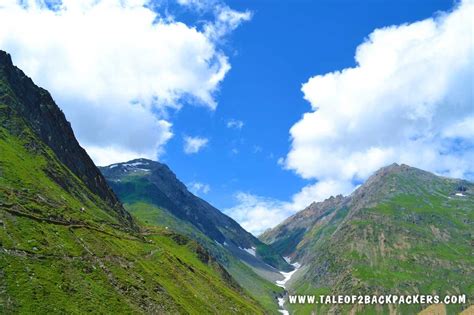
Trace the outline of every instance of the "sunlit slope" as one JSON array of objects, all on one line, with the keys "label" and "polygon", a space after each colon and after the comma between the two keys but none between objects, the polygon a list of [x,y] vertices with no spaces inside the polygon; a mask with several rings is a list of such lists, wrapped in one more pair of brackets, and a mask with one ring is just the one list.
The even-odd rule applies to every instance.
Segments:
[{"label": "sunlit slope", "polygon": [[131,204],[139,202],[147,202],[165,210],[186,225],[191,225],[204,234],[214,242],[222,245],[235,246],[245,253],[245,249],[254,249],[257,257],[267,264],[275,268],[283,270],[291,270],[291,267],[281,256],[244,229],[234,220],[220,211],[204,200],[191,193],[186,187],[166,165],[158,162],[145,159],[138,159],[127,162],[114,164],[100,169],[115,192],[123,203]]},{"label": "sunlit slope", "polygon": [[[230,276],[203,247],[186,237],[157,227],[144,229],[118,204],[112,201],[117,199],[105,183],[99,183],[97,187],[82,178],[94,169],[74,173],[58,158],[58,154],[39,137],[31,122],[16,110],[15,102],[21,102],[4,76],[4,65],[0,70],[0,313],[48,314],[81,313],[120,313],[203,314],[210,313],[261,314],[263,310],[258,302],[248,296]],[[73,161],[78,157],[68,157],[70,146],[55,149],[62,152],[63,158]],[[102,188],[105,194],[101,195],[93,190]],[[44,129],[56,132],[53,124]],[[33,102],[27,106],[43,106]],[[48,107],[57,106],[49,102]]]},{"label": "sunlit slope", "polygon": [[[392,165],[379,171],[349,197],[338,197],[314,204],[262,235],[261,239],[271,244],[282,253],[292,256],[304,266],[291,284],[289,292],[311,294],[432,294],[444,295],[461,293],[473,296],[474,255],[472,244],[474,232],[474,185],[466,181],[441,177],[404,165]],[[332,306],[292,305],[291,309],[303,314],[315,308],[324,313],[330,310],[348,311],[357,309],[361,313],[379,312],[388,313],[390,307],[372,306],[361,307],[345,306]],[[401,313],[416,313],[426,307],[421,305],[396,306]],[[468,305],[450,305],[447,312],[456,313]]]},{"label": "sunlit slope", "polygon": [[[182,185],[165,165],[145,159],[140,159],[128,162],[115,164],[101,169],[110,184],[124,203],[125,208],[144,226],[156,226],[181,233],[197,241],[209,251],[226,269],[245,290],[262,304],[268,312],[277,313],[276,297],[282,294],[282,289],[274,284],[274,279],[266,280],[257,274],[261,270],[277,277],[281,277],[277,269],[273,268],[263,261],[262,257],[255,257],[242,248],[256,248],[257,255],[259,250],[264,252],[268,247],[246,232],[239,226],[217,210],[197,197],[188,192],[184,185]],[[220,224],[209,226],[216,219]],[[196,209],[202,213],[193,213]],[[270,255],[276,255],[271,250]],[[239,229],[244,232],[238,234]]]}]

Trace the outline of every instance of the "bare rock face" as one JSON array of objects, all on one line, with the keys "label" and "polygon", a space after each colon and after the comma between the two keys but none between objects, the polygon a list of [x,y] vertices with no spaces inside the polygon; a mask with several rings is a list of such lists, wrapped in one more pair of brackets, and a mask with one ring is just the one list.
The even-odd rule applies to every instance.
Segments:
[{"label": "bare rock face", "polygon": [[284,221],[274,228],[266,231],[259,237],[262,241],[268,244],[272,244],[273,247],[284,256],[290,256],[295,255],[295,248],[303,239],[306,233],[310,231],[316,224],[320,224],[331,218],[331,214],[348,204],[350,200],[350,198],[339,195],[333,198],[333,196],[321,202],[314,202],[309,206],[303,210],[295,214]]},{"label": "bare rock face", "polygon": [[[61,110],[55,103],[48,91],[35,85],[33,81],[14,65],[9,54],[0,50],[0,79],[3,83],[0,87],[0,95],[2,102],[24,119],[34,132],[46,145],[50,147],[62,163],[68,167],[74,174],[84,182],[90,191],[97,195],[116,211],[117,211],[124,221],[132,225],[132,219],[130,215],[122,206],[116,196],[107,184],[105,179],[86,152],[80,145],[76,139],[70,124]],[[66,183],[59,183],[63,187]]]}]

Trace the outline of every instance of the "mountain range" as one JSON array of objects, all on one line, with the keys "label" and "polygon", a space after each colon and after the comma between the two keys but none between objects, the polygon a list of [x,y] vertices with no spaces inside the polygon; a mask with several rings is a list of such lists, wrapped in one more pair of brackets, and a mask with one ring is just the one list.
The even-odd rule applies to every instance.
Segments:
[{"label": "mountain range", "polygon": [[128,162],[114,164],[100,168],[110,186],[115,191],[127,210],[144,226],[159,226],[171,229],[198,241],[223,265],[236,280],[240,284],[252,294],[271,309],[275,308],[275,296],[281,294],[281,289],[271,283],[282,278],[280,271],[289,271],[293,269],[276,251],[245,230],[235,221],[202,199],[189,192],[187,188],[165,164],[145,159],[136,159]]},{"label": "mountain range", "polygon": [[[443,177],[405,165],[394,164],[380,169],[349,196],[334,196],[322,202],[315,202],[257,238],[243,229],[237,222],[188,190],[166,164],[146,159],[137,159],[98,168],[75,138],[72,127],[49,93],[38,86],[13,64],[10,55],[0,50],[0,313],[80,314],[85,313],[204,314],[275,314],[288,311],[293,314],[416,314],[430,305],[386,305],[290,304],[288,294],[314,295],[391,294],[463,294],[474,297],[474,254],[473,250],[474,220],[474,184],[468,181]],[[470,312],[468,303],[447,305],[447,313]]]},{"label": "mountain range", "polygon": [[214,257],[196,241],[170,230],[156,226],[145,228],[126,211],[100,172],[76,140],[70,125],[47,91],[38,87],[19,69],[12,64],[11,58],[6,52],[0,52],[0,309],[2,313],[35,313],[44,314],[67,313],[184,313],[195,314],[218,313],[268,313],[263,306],[238,284]]}]

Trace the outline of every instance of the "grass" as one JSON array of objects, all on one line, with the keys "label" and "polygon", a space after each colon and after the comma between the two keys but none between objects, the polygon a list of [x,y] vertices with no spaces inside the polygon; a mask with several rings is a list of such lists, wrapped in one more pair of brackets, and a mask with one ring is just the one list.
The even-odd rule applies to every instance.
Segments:
[{"label": "grass", "polygon": [[98,197],[90,192],[81,180],[60,163],[50,149],[39,140],[24,121],[10,108],[0,105],[0,313],[38,314],[60,314],[107,313],[128,314],[151,313],[179,313],[198,314],[211,313],[260,314],[264,311],[260,304],[243,291],[217,262],[196,242],[165,229],[147,227],[146,234],[131,232],[121,224],[117,213]]},{"label": "grass", "polygon": [[178,219],[165,209],[156,206],[146,202],[141,201],[134,203],[129,203],[125,204],[126,209],[143,225],[149,227],[159,227],[187,235],[201,244],[207,249],[223,264],[226,269],[239,284],[251,296],[263,306],[267,313],[271,313],[278,314],[277,309],[276,296],[283,294],[283,289],[268,281],[263,279],[259,276],[249,267],[231,255],[219,245],[211,240],[191,224]]},{"label": "grass", "polygon": [[[307,271],[298,277],[290,290],[291,294],[308,294],[312,295],[327,294],[437,294],[441,296],[452,294],[465,294],[471,299],[474,295],[474,289],[471,276],[474,264],[474,257],[472,253],[472,242],[474,215],[474,201],[471,193],[461,198],[453,197],[456,183],[449,179],[425,177],[424,180],[395,176],[391,180],[400,187],[393,193],[375,196],[378,200],[369,207],[363,208],[352,214],[351,220],[344,220],[346,214],[336,213],[330,222],[314,226],[312,230],[308,231],[297,247]],[[315,305],[288,305],[289,309],[297,314],[309,314],[312,310],[322,314],[336,310],[342,313],[349,313],[353,306]],[[367,305],[355,311],[356,314],[390,314],[388,307]],[[397,311],[402,314],[416,314],[428,305],[396,305]],[[468,305],[448,305],[448,314],[458,313]]]}]

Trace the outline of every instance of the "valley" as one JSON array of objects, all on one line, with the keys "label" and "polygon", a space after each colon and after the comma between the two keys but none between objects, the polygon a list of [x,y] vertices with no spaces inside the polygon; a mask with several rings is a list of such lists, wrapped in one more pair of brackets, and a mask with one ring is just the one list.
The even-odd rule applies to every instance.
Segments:
[{"label": "valley", "polygon": [[[473,297],[474,256],[472,242],[474,231],[474,184],[466,180],[443,177],[403,164],[393,164],[380,169],[349,196],[336,195],[321,202],[315,202],[257,237],[245,230],[234,220],[204,200],[191,193],[167,165],[148,159],[136,159],[98,168],[77,141],[70,124],[49,93],[38,86],[18,68],[14,66],[9,55],[0,50],[0,309],[2,313],[80,314],[89,313],[180,314],[416,314],[433,306],[427,305],[320,305],[288,303],[288,295],[415,294],[462,294]],[[445,305],[448,315],[469,311],[470,303]]]},{"label": "valley", "polygon": [[[71,127],[48,93],[35,85],[22,71],[14,67],[8,54],[0,51],[0,290],[0,308],[2,313],[78,314],[90,312],[107,313],[183,313],[192,314],[215,313],[266,313],[265,308],[245,291],[207,250],[194,240],[164,228],[141,225],[123,207],[98,170],[75,139]],[[55,137],[55,145],[47,145]]]}]

